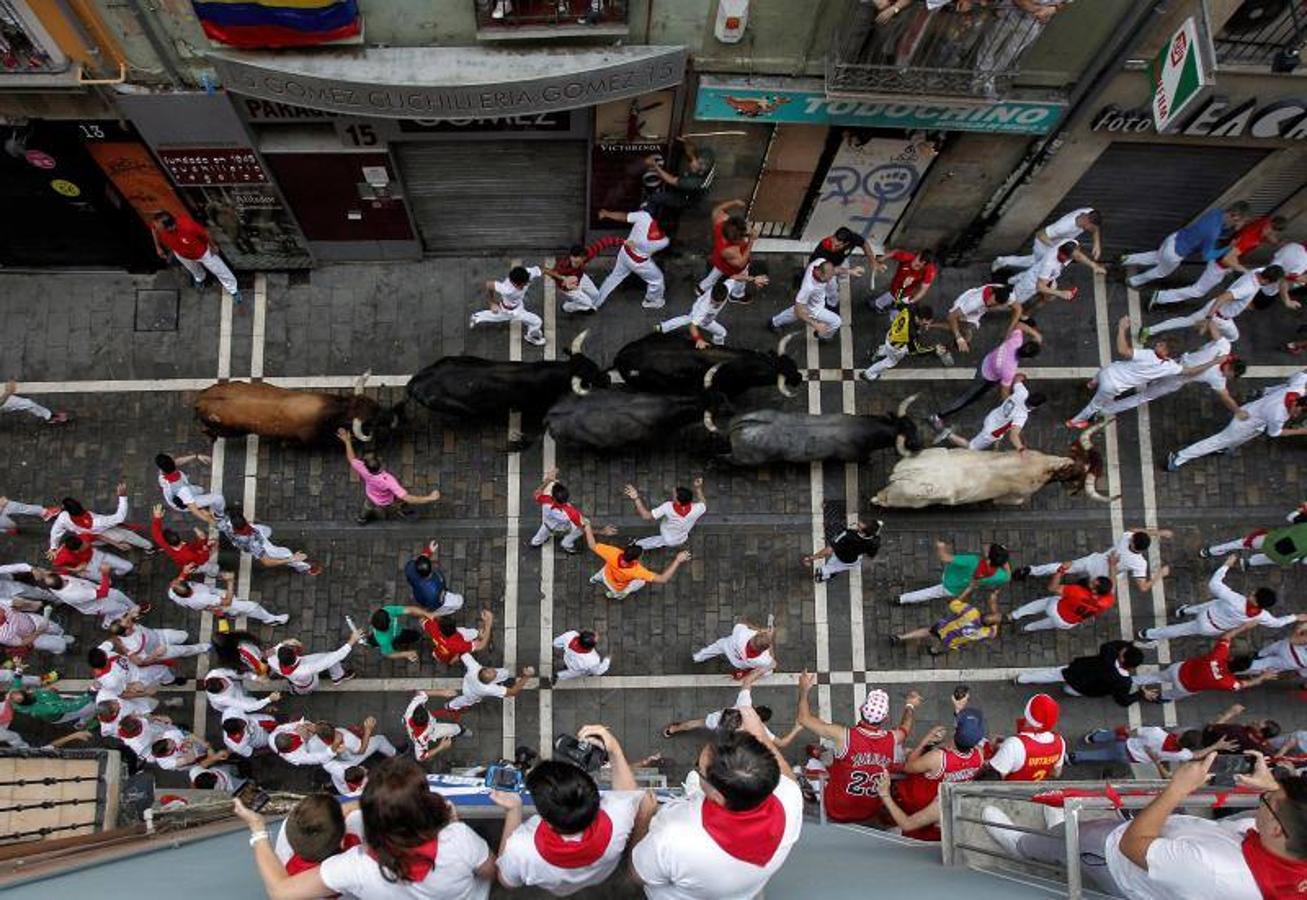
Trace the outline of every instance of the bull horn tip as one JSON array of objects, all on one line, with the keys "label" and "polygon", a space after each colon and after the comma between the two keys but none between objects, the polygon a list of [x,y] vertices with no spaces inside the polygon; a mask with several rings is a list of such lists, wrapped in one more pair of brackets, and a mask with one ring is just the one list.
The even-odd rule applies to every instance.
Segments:
[{"label": "bull horn tip", "polygon": [[791,398],[795,396],[795,392],[789,388],[786,382],[784,374],[778,375],[777,382],[777,388],[780,393],[787,398]]},{"label": "bull horn tip", "polygon": [[584,329],[573,340],[570,349],[573,354],[580,354],[583,346],[588,336],[589,329]]},{"label": "bull horn tip", "polygon": [[585,396],[590,393],[589,389],[584,387],[580,376],[573,375],[571,379],[571,386],[573,393],[579,396]]},{"label": "bull horn tip", "polygon": [[719,430],[715,423],[711,410],[705,410],[703,414],[703,423],[706,430],[714,434],[719,433]]},{"label": "bull horn tip", "polygon": [[703,383],[705,389],[711,389],[713,381],[718,371],[724,363],[716,363],[705,373]]}]

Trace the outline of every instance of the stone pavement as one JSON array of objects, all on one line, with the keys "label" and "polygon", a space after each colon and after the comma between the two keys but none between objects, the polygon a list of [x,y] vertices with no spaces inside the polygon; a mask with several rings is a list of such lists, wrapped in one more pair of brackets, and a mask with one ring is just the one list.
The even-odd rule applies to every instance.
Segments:
[{"label": "stone pavement", "polygon": [[[410,402],[405,432],[381,454],[410,489],[440,488],[444,498],[415,519],[355,525],[361,490],[348,476],[339,446],[304,448],[248,439],[219,441],[222,489],[291,548],[302,548],[326,567],[319,578],[243,566],[242,585],[251,597],[293,617],[286,628],[253,627],[269,643],[294,635],[318,651],[344,640],[346,615],[362,624],[374,607],[407,597],[401,564],[427,540],[436,538],[451,587],[468,598],[461,623],[487,607],[497,614],[490,662],[552,671],[551,637],[570,627],[593,627],[614,659],[610,675],[549,689],[533,686],[513,704],[483,703],[465,716],[474,733],[437,765],[479,763],[597,720],[611,725],[633,759],[659,751],[673,783],[683,777],[700,745],[695,737],[660,738],[662,725],[728,704],[736,689],[719,665],[691,663],[691,651],[729,632],[734,621],[775,619],[781,631],[781,672],[755,691],[782,730],[794,719],[796,674],[807,667],[821,673],[815,699],[826,716],[849,723],[868,686],[885,685],[896,699],[913,686],[926,695],[922,724],[947,721],[953,684],[969,683],[994,732],[1007,730],[1030,692],[1008,682],[1021,667],[1054,665],[1157,620],[1178,603],[1200,600],[1212,565],[1196,556],[1201,544],[1275,522],[1304,498],[1301,440],[1257,440],[1233,457],[1210,458],[1172,475],[1156,469],[1168,450],[1225,426],[1228,416],[1202,388],[1191,388],[1122,419],[1097,440],[1111,470],[1102,487],[1121,499],[1105,506],[1051,485],[1024,507],[887,511],[883,551],[856,576],[815,588],[800,558],[830,522],[860,509],[885,481],[896,457],[887,450],[856,466],[733,468],[715,461],[716,446],[697,425],[660,443],[602,457],[540,441],[517,455],[506,452],[509,422],[474,425],[439,421]],[[590,329],[586,353],[606,363],[621,345],[689,306],[705,263],[697,256],[667,259],[669,306],[654,312],[639,307],[642,286],[628,282],[595,317],[563,315],[552,290],[533,285],[527,306],[544,313],[551,343],[543,352],[505,325],[466,328],[487,279],[502,277],[507,261],[478,258],[376,266],[335,266],[300,275],[271,273],[247,280],[246,309],[234,312],[215,293],[180,288],[175,331],[141,330],[167,324],[168,301],[136,290],[171,290],[184,282],[175,270],[148,277],[109,275],[0,276],[0,310],[9,338],[0,350],[0,372],[22,378],[25,393],[71,412],[76,421],[55,430],[15,415],[0,420],[11,459],[0,492],[34,502],[75,495],[97,510],[111,509],[115,481],[128,480],[134,521],[144,523],[155,500],[153,454],[207,450],[188,408],[196,391],[216,377],[256,377],[346,393],[355,375],[373,373],[369,394],[388,404],[401,402],[407,376],[445,354],[559,356],[581,329]],[[972,550],[997,539],[1012,548],[1014,565],[1073,557],[1109,546],[1120,529],[1146,523],[1176,530],[1152,557],[1174,569],[1160,592],[1130,598],[1097,621],[1069,632],[1014,634],[943,658],[888,645],[887,634],[931,622],[943,613],[939,603],[900,608],[895,595],[936,581],[935,538]],[[613,603],[587,582],[598,560],[525,545],[540,521],[531,493],[553,463],[585,513],[632,536],[649,532],[620,490],[629,480],[655,500],[702,472],[711,510],[688,544],[696,558],[670,583]],[[885,412],[913,393],[919,419],[965,387],[972,366],[1001,333],[997,317],[987,323],[973,353],[948,370],[933,359],[905,363],[873,386],[851,378],[881,341],[889,320],[867,311],[865,278],[845,298],[849,334],[827,344],[798,338],[789,351],[823,378],[787,401],[772,390],[751,391],[737,407],[776,405],[799,411]],[[1048,349],[1029,366],[1033,386],[1051,396],[1025,432],[1030,445],[1055,452],[1071,443],[1062,422],[1084,402],[1084,381],[1101,363],[1117,318],[1135,302],[1114,277],[1096,283],[1078,266],[1067,277],[1081,295],[1036,313]],[[419,664],[383,660],[362,647],[351,657],[357,680],[279,704],[281,713],[354,724],[370,713],[393,740],[403,737],[399,716],[417,685],[454,687],[460,674],[424,656]],[[788,303],[801,258],[777,255],[758,262],[774,281],[751,305],[731,305],[723,319],[735,346],[772,347],[765,319]],[[1281,380],[1295,360],[1274,348],[1293,319],[1280,308],[1246,313],[1240,352],[1260,367],[1243,392]],[[171,565],[155,556],[122,582],[131,596],[156,603],[146,622],[205,634],[212,624],[164,599]],[[1253,715],[1272,715],[1289,727],[1307,725],[1294,678],[1239,698]],[[1221,711],[1229,697],[1203,697],[1130,711],[1135,721],[1197,723]],[[1112,703],[1073,699],[1062,705],[1067,734],[1128,720]],[[1287,609],[1304,608],[1302,571],[1258,570],[1233,576],[1235,586],[1274,585]],[[81,653],[99,637],[90,623],[60,612],[80,643],[57,667],[75,684],[89,675]],[[944,271],[928,301],[942,314],[956,294],[989,278],[976,268]],[[45,529],[29,522],[0,561],[38,561]],[[306,788],[313,773],[259,760],[258,778],[269,785]],[[200,721],[215,742],[217,719],[188,684],[178,722]],[[1160,650],[1162,662],[1203,650],[1203,640],[1187,639]],[[1008,590],[1004,608],[1043,594],[1043,585],[1028,582]],[[990,405],[982,403],[958,417],[964,428],[976,428]],[[226,547],[223,564],[241,569],[240,559]],[[660,568],[672,554],[657,550],[649,561]]]}]

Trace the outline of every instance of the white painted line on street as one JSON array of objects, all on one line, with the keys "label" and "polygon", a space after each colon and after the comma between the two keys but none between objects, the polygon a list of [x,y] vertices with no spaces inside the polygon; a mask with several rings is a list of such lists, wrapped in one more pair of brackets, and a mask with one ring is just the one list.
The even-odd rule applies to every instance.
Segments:
[{"label": "white painted line on street", "polygon": [[[1153,451],[1149,405],[1145,403],[1138,407],[1138,420],[1141,484],[1144,510],[1144,528],[1158,529],[1155,476],[1153,468]],[[1166,623],[1166,600],[1164,580],[1156,577],[1151,590],[1153,626],[1160,626]],[[1132,322],[1142,322],[1142,315],[1139,294],[1134,288],[1127,288],[1128,311]],[[1161,538],[1153,541],[1149,551],[1149,562],[1150,572],[1157,573],[1162,563],[1160,546]],[[1171,662],[1169,641],[1162,640],[1157,649],[1158,666],[1168,666]],[[1169,727],[1177,725],[1177,718],[1174,703],[1161,704],[1164,724]]]},{"label": "white painted line on street", "polygon": [[[515,451],[508,454],[507,465],[506,553],[504,574],[505,580],[504,606],[502,616],[504,632],[503,637],[503,666],[516,676],[517,666],[518,611],[520,530],[521,452]],[[504,699],[502,706],[502,756],[513,759],[516,743],[516,717],[515,698]],[[509,360],[522,361],[522,327],[520,321],[512,320],[509,324]],[[511,413],[508,426],[511,441],[514,431],[521,431],[520,414]]]},{"label": "white painted line on street", "polygon": [[[855,672],[866,668],[866,641],[863,602],[863,580],[860,566],[847,572],[849,597],[851,655],[850,665]],[[855,366],[853,347],[852,322],[853,318],[851,283],[842,279],[840,287],[840,314],[846,324],[840,334],[841,367],[852,370]],[[845,463],[845,484],[846,524],[855,521],[859,512],[858,467],[857,463]],[[842,411],[847,414],[855,414],[855,381],[843,381],[842,386]],[[859,707],[865,698],[867,689],[865,683],[855,683],[854,688],[854,704]]]},{"label": "white painted line on street", "polygon": [[265,274],[261,272],[255,275],[253,320],[252,327],[251,369],[250,374],[252,379],[262,378],[264,371],[265,341],[267,309],[267,279]]},{"label": "white painted line on street", "polygon": [[[555,549],[553,540],[549,540],[540,548],[541,556],[538,675],[542,682],[553,673],[553,590],[555,570]],[[547,277],[544,283],[544,316],[546,339],[544,358],[549,361],[557,358],[557,328],[556,283]],[[539,749],[552,746],[553,736],[553,714],[552,691],[538,690],[539,704]],[[542,469],[546,473],[556,465],[556,447],[554,439],[546,433],[542,438]]]},{"label": "white painted line on street", "polygon": [[[1106,471],[1108,494],[1113,498],[1109,503],[1113,541],[1125,531],[1123,502],[1120,496],[1122,480],[1117,424],[1113,422],[1104,430],[1106,449]],[[1104,367],[1112,362],[1115,326],[1109,317],[1106,280],[1102,274],[1094,274],[1093,281],[1097,340],[1100,363]],[[1129,578],[1122,571],[1118,576],[1116,587],[1118,601],[1115,605],[1119,616],[1121,639],[1128,641],[1134,640],[1134,631]],[[1142,725],[1142,716],[1137,703],[1128,708],[1128,720],[1132,728]]]},{"label": "white painted line on street", "polygon": [[218,350],[218,379],[229,378],[231,373],[231,352],[233,321],[233,301],[230,295],[224,292],[221,297],[220,314],[220,328]]},{"label": "white painted line on street", "polygon": [[[830,665],[829,640],[829,628],[826,583],[813,581],[814,609],[814,623],[816,643],[816,668],[818,672],[828,671]],[[810,463],[810,477],[811,547],[824,547],[824,499],[823,464],[819,461]],[[806,353],[808,368],[816,368],[819,364],[819,345],[814,330],[805,327]],[[831,717],[831,693],[829,684],[818,684],[819,715],[829,721]],[[815,414],[821,413],[821,385],[814,380],[807,383],[808,393],[808,413]]]},{"label": "white painted line on street", "polygon": [[[22,394],[35,394],[39,395],[60,394],[164,393],[202,390],[214,384],[216,378],[175,378],[170,379],[121,380],[50,381],[21,382],[19,386]],[[230,362],[228,358],[226,367],[229,371]]]}]

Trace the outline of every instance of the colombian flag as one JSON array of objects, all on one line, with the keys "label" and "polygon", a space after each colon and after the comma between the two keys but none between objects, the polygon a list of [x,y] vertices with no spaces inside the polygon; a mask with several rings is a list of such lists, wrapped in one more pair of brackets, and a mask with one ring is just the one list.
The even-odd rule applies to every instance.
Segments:
[{"label": "colombian flag", "polygon": [[192,0],[192,5],[207,37],[214,42],[242,48],[277,48],[307,46],[346,39],[356,36],[361,32],[362,24],[356,0]]}]

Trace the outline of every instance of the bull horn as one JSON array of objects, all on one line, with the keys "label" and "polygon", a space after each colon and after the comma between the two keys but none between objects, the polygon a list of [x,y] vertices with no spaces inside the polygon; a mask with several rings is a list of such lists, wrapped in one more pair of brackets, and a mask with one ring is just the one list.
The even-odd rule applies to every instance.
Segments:
[{"label": "bull horn", "polygon": [[360,375],[356,380],[354,386],[353,393],[357,395],[362,393],[365,384],[367,380],[371,375],[371,370],[369,369]]},{"label": "bull horn", "polygon": [[705,390],[710,390],[712,387],[712,383],[718,371],[725,363],[718,363],[714,365],[705,373],[703,382]]},{"label": "bull horn", "polygon": [[370,442],[372,439],[371,435],[365,433],[363,429],[363,420],[356,416],[352,421],[352,432],[355,438],[364,442]]},{"label": "bull horn", "polygon": [[705,410],[703,414],[703,422],[705,429],[711,433],[715,434],[719,433],[719,429],[716,425],[711,410]]},{"label": "bull horn", "polygon": [[784,374],[777,375],[777,388],[780,393],[787,398],[791,398],[795,396],[795,392],[789,388],[786,383]]},{"label": "bull horn", "polygon": [[588,328],[579,333],[573,340],[570,346],[570,350],[573,355],[577,355],[581,354],[584,343],[588,335]]},{"label": "bull horn", "polygon": [[1098,423],[1094,424],[1083,430],[1077,441],[1080,447],[1087,450],[1090,449],[1093,436],[1102,430],[1115,419],[1113,416],[1108,416]]},{"label": "bull horn", "polygon": [[585,396],[589,394],[590,390],[584,387],[580,376],[574,375],[571,379],[571,386],[573,393],[579,396]]},{"label": "bull horn", "polygon": [[919,393],[917,394],[913,394],[905,398],[898,407],[896,415],[900,418],[903,418],[906,414],[909,408],[919,397]]},{"label": "bull horn", "polygon": [[895,444],[895,448],[898,455],[902,458],[908,458],[910,455],[907,450],[906,441],[906,436],[902,434],[896,435]]},{"label": "bull horn", "polygon": [[797,332],[792,332],[782,337],[778,343],[777,352],[778,356],[782,356],[786,354],[786,349],[790,341],[796,336]]},{"label": "bull horn", "polygon": [[1110,503],[1113,498],[1101,494],[1097,489],[1095,477],[1091,474],[1087,474],[1085,478],[1083,486],[1086,494],[1089,498],[1097,502],[1104,503]]}]

